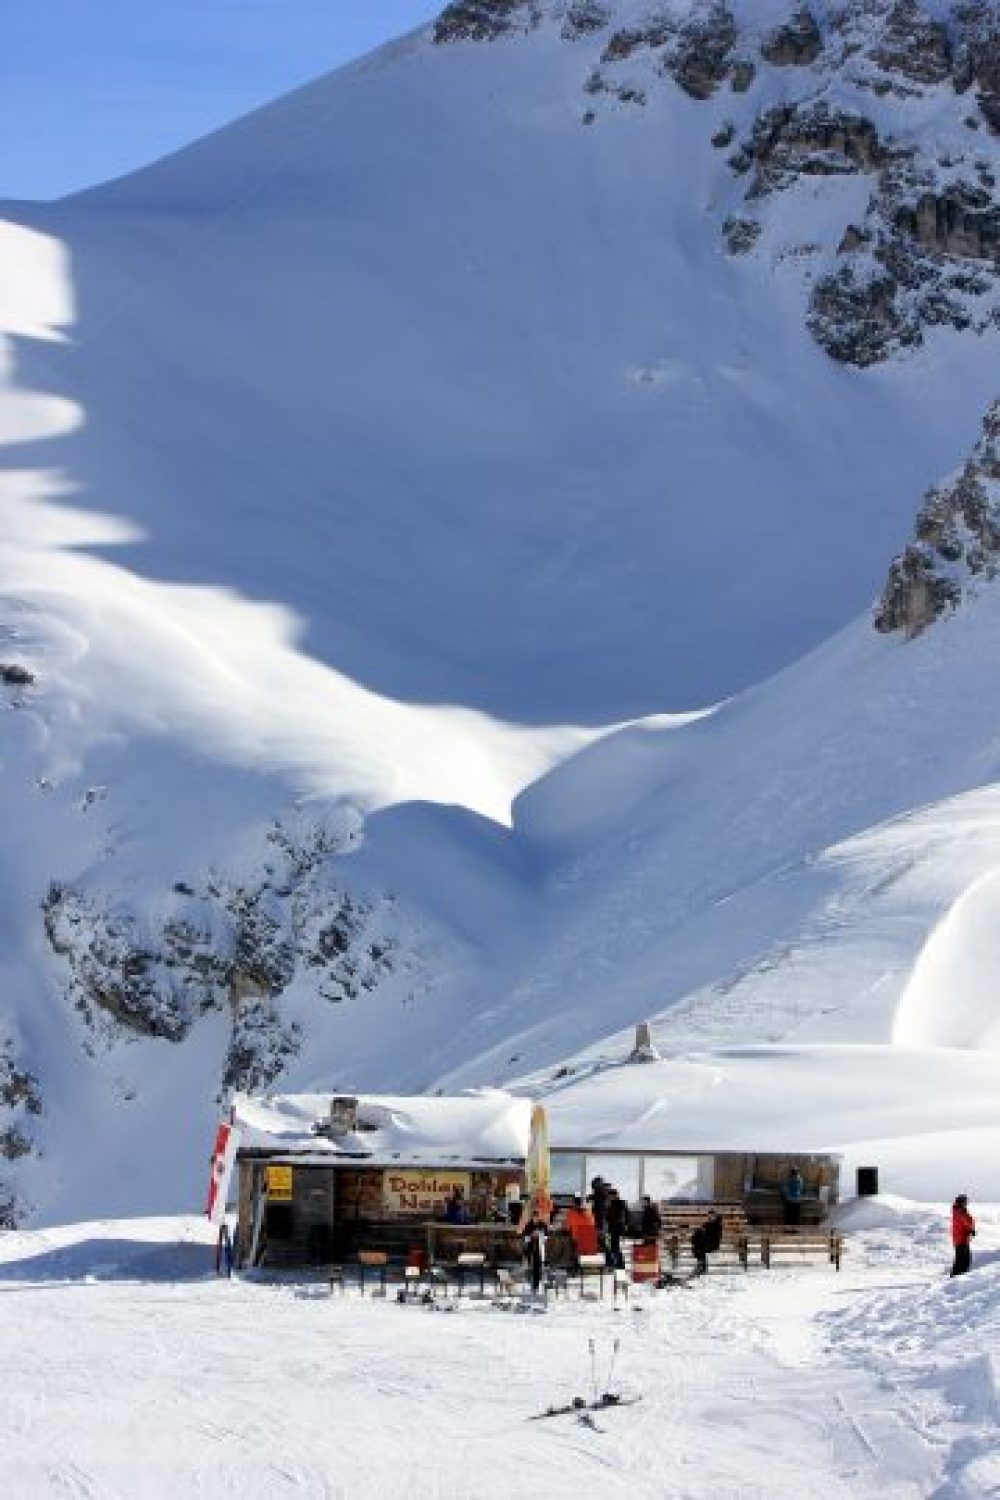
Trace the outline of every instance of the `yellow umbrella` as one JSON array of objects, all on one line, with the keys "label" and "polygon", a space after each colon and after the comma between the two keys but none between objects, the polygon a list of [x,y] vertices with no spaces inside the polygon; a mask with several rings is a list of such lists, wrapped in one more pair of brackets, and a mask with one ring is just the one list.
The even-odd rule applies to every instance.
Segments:
[{"label": "yellow umbrella", "polygon": [[547,1115],[544,1106],[536,1103],[532,1109],[530,1138],[526,1162],[526,1175],[529,1210],[547,1222],[551,1217],[553,1206],[551,1196],[551,1166]]}]

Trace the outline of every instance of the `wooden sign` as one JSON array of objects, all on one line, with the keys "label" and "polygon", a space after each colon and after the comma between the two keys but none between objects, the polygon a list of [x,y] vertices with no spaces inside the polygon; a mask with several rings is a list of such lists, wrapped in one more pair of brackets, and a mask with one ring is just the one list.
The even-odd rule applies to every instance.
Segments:
[{"label": "wooden sign", "polygon": [[266,1171],[266,1184],[268,1200],[272,1202],[291,1202],[293,1197],[293,1168],[288,1165],[268,1165]]},{"label": "wooden sign", "polygon": [[421,1169],[395,1169],[387,1168],[384,1173],[383,1186],[383,1206],[389,1214],[415,1214],[434,1215],[443,1211],[446,1201],[456,1187],[460,1187],[467,1201],[470,1189],[470,1173],[446,1170],[440,1171]]}]

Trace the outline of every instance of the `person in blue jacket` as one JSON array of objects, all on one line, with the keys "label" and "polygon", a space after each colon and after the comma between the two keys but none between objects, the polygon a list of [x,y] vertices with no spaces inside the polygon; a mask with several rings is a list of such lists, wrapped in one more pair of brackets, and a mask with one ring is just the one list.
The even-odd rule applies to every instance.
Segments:
[{"label": "person in blue jacket", "polygon": [[798,1167],[791,1167],[782,1188],[784,1216],[785,1225],[796,1226],[801,1223],[801,1208],[804,1190],[803,1179]]},{"label": "person in blue jacket", "polygon": [[462,1186],[456,1185],[446,1203],[445,1216],[448,1224],[467,1225],[472,1221],[468,1206],[465,1200]]}]

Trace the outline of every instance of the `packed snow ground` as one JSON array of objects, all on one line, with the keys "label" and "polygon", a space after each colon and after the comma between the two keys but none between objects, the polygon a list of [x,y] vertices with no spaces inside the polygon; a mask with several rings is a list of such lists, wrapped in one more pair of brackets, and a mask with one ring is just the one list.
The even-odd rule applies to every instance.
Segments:
[{"label": "packed snow ground", "polygon": [[[7,1493],[37,1500],[68,1495],[124,1500],[203,1495],[375,1500],[604,1495],[668,1497],[672,1500],[743,1500],[974,1497],[1000,1494],[1000,1438],[993,1363],[1000,1355],[1000,1218],[992,1211],[977,1244],[981,1265],[961,1283],[944,1279],[949,1257],[945,1212],[895,1201],[860,1210],[842,1274],[816,1266],[734,1274],[720,1271],[688,1289],[637,1291],[630,1305],[551,1303],[545,1315],[511,1313],[467,1301],[452,1315],[329,1293],[317,1282],[214,1278],[209,1231],[196,1220],[131,1220],[7,1235],[0,1243],[0,1382],[0,1442]],[[588,1425],[568,1415],[533,1423],[536,1414],[592,1391],[590,1340],[594,1340],[597,1386],[642,1397],[636,1405],[597,1414]]]}]

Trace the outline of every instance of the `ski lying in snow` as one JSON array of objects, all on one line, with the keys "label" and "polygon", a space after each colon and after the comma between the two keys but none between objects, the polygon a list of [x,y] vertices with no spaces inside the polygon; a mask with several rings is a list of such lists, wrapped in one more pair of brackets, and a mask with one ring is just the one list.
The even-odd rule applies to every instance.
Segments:
[{"label": "ski lying in snow", "polygon": [[547,1308],[543,1302],[525,1298],[509,1300],[495,1299],[490,1304],[494,1310],[517,1314],[542,1315],[547,1314]]},{"label": "ski lying in snow", "polygon": [[588,1414],[636,1404],[643,1398],[639,1395],[628,1396],[612,1393],[605,1393],[594,1401],[588,1401],[582,1397],[575,1397],[571,1403],[556,1407],[549,1407],[546,1411],[532,1415],[528,1420],[540,1420],[567,1415],[575,1415],[582,1418]]}]

